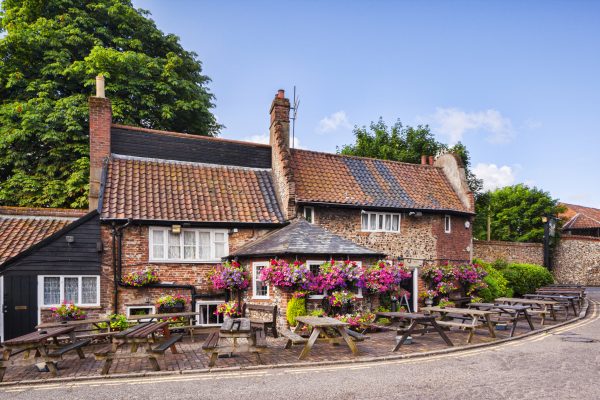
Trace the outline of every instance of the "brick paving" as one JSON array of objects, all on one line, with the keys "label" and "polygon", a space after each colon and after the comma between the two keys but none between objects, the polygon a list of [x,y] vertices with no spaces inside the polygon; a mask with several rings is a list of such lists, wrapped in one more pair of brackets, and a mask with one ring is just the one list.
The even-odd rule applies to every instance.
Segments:
[{"label": "brick paving", "polygon": [[[284,349],[286,338],[268,338],[268,347],[261,356],[264,365],[290,364],[310,362],[356,360],[400,354],[418,353],[448,348],[437,333],[414,336],[412,344],[402,346],[398,352],[391,351],[395,344],[395,332],[385,332],[369,333],[369,339],[357,344],[361,354],[357,357],[353,357],[348,347],[343,343],[336,346],[323,342],[316,343],[306,360],[297,360],[303,346],[297,345],[288,350]],[[208,368],[208,358],[201,348],[204,336],[196,334],[194,343],[187,337],[181,342],[177,344],[180,354],[172,354],[168,349],[164,359],[159,361],[162,370],[173,371]],[[100,344],[83,348],[87,358],[80,360],[74,352],[65,355],[65,359],[58,364],[60,377],[82,377],[99,375],[103,362],[94,360],[93,351],[106,344]],[[3,382],[26,380],[41,380],[53,377],[47,372],[38,372],[31,358],[25,361],[21,354],[12,357]],[[110,374],[153,371],[147,358],[131,358],[129,359],[115,359],[111,368]],[[214,368],[243,367],[259,365],[256,354],[237,354],[230,358],[219,358]],[[508,337],[510,331],[495,331],[497,339],[491,338],[486,329],[478,329],[475,334],[471,345],[489,342]],[[466,343],[468,332],[453,329],[447,333],[456,347],[469,347]],[[521,320],[518,325],[516,336],[529,332],[527,324]],[[546,327],[564,320],[559,317],[557,322],[547,320]],[[129,346],[123,346],[118,352],[130,352]],[[534,319],[535,328],[540,328],[539,319]],[[143,348],[137,351],[143,355]]]}]

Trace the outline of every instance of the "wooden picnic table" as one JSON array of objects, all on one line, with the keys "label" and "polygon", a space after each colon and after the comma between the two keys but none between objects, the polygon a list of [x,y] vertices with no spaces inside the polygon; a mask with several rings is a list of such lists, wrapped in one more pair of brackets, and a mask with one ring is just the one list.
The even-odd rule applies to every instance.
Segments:
[{"label": "wooden picnic table", "polygon": [[[35,349],[36,364],[37,358],[42,357],[47,365],[48,369],[53,376],[57,375],[56,357],[50,352],[52,346],[59,347],[58,336],[67,335],[71,336],[75,328],[74,326],[63,327],[49,328],[44,330],[40,330],[18,337],[8,340],[2,343],[3,349],[2,359],[0,362],[0,381],[2,381],[8,365],[11,355],[25,351],[25,358],[29,357],[31,351]],[[84,358],[83,354],[80,347],[90,342],[83,343],[83,341],[76,346],[71,345],[69,350],[77,350],[80,358]]]},{"label": "wooden picnic table", "polygon": [[[484,326],[488,329],[490,337],[494,338],[496,337],[491,319],[492,315],[498,314],[501,312],[492,310],[488,311],[466,308],[444,307],[425,307],[421,310],[431,313],[437,313],[440,315],[440,319],[436,321],[438,325],[449,328],[454,327],[469,330],[469,335],[466,343],[470,343],[474,334],[475,330]],[[453,319],[458,319],[463,321],[461,322],[453,321]],[[464,322],[470,320],[470,323]]]},{"label": "wooden picnic table", "polygon": [[514,305],[494,303],[470,303],[468,307],[486,311],[499,311],[500,313],[497,322],[501,322],[504,313],[509,316],[508,321],[512,323],[510,337],[513,337],[519,320],[524,318],[528,323],[531,331],[536,330],[535,329],[528,311],[531,309],[531,305]]},{"label": "wooden picnic table", "polygon": [[577,316],[578,312],[578,308],[577,306],[579,302],[579,296],[572,296],[552,294],[540,293],[534,294],[525,294],[524,297],[529,298],[556,301],[565,304],[566,308],[566,316],[568,317],[569,306],[572,308],[574,316]]},{"label": "wooden picnic table", "polygon": [[543,300],[527,298],[514,298],[503,297],[495,299],[496,304],[497,303],[515,305],[521,304],[522,305],[531,305],[533,309],[527,312],[533,314],[539,314],[541,318],[541,325],[544,325],[547,313],[549,313],[556,322],[556,315],[554,307],[560,303],[550,300]]},{"label": "wooden picnic table", "polygon": [[[397,312],[376,312],[375,322],[381,318],[387,318],[391,320],[392,324],[401,324],[396,327],[397,334],[401,334],[402,336],[393,349],[393,351],[397,351],[409,336],[416,334],[422,334],[434,332],[438,333],[448,346],[453,346],[452,342],[448,337],[443,330],[437,323],[434,316],[430,314]],[[405,326],[407,322],[409,326]],[[421,329],[417,327],[421,325]]]},{"label": "wooden picnic table", "polygon": [[[202,346],[203,350],[209,354],[209,367],[213,367],[220,354],[227,354],[231,355],[235,353],[253,353],[257,356],[259,363],[263,363],[259,355],[267,347],[266,340],[266,334],[262,328],[252,327],[250,318],[229,318],[225,319],[219,331],[211,334]],[[241,338],[245,342],[239,342]]]},{"label": "wooden picnic table", "polygon": [[[359,351],[356,345],[346,331],[346,327],[349,324],[333,318],[327,317],[299,316],[295,318],[298,323],[294,332],[298,332],[305,326],[311,327],[311,334],[302,351],[299,357],[302,360],[308,356],[313,346],[320,336],[323,336],[322,340],[335,344],[340,342],[339,338],[341,337],[351,350],[354,356],[358,355]],[[340,336],[335,336],[336,332]],[[335,332],[332,336],[331,332]]]},{"label": "wooden picnic table", "polygon": [[[164,356],[164,352],[169,348],[174,355],[178,353],[174,343],[181,339],[183,335],[177,335],[171,336],[168,326],[168,321],[160,322],[144,322],[133,326],[123,331],[116,333],[113,337],[113,341],[111,345],[95,352],[96,359],[106,361],[101,371],[103,375],[108,373],[114,359],[126,358],[148,358],[155,370],[161,370],[155,357],[160,356]],[[117,353],[118,348],[126,344],[131,344],[130,353]],[[151,347],[160,340],[156,336],[159,331],[162,331],[165,340],[155,348]],[[145,348],[145,354],[136,354],[140,346]]]}]

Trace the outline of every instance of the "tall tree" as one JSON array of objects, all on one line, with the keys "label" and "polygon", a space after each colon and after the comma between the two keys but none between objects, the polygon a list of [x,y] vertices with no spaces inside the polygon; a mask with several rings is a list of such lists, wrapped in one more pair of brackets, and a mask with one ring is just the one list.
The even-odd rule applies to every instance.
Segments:
[{"label": "tall tree", "polygon": [[213,106],[213,96],[207,88],[208,78],[202,74],[201,64],[195,53],[184,50],[175,35],[166,35],[158,29],[146,11],[134,9],[130,0],[4,0],[0,6],[0,30],[6,34],[0,41],[0,205],[84,207],[87,203],[88,157],[88,112],[87,99],[93,92],[94,77],[102,73],[107,79],[107,96],[112,100],[114,121],[121,123],[205,135],[216,135],[220,128],[210,110]]},{"label": "tall tree", "polygon": [[368,157],[412,163],[420,163],[421,155],[432,155],[449,151],[459,155],[464,165],[470,189],[475,193],[479,192],[482,187],[482,181],[476,178],[470,170],[470,159],[469,152],[461,142],[451,147],[437,141],[428,126],[419,125],[415,128],[403,125],[399,120],[390,127],[381,118],[376,122],[371,122],[369,127],[354,127],[355,144],[345,145],[338,151],[342,154]]},{"label": "tall tree", "polygon": [[477,215],[474,224],[473,232],[476,239],[487,240],[487,228],[489,220],[491,240],[526,242],[543,242],[544,229],[543,216],[550,215],[557,215],[563,211],[563,207],[558,205],[558,200],[552,198],[549,193],[536,188],[530,188],[523,184],[517,184],[492,191],[478,196],[476,202]]}]

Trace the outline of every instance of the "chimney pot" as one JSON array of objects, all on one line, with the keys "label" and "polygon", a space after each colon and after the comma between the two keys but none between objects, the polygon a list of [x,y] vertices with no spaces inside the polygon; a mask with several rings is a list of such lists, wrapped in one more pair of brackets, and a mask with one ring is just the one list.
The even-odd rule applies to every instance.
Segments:
[{"label": "chimney pot", "polygon": [[105,82],[104,77],[101,73],[96,78],[96,97],[101,98],[105,98]]},{"label": "chimney pot", "polygon": [[277,97],[281,99],[285,98],[285,93],[284,89],[279,89],[277,95]]},{"label": "chimney pot", "polygon": [[425,155],[421,155],[421,165],[426,165],[427,163],[427,156]]},{"label": "chimney pot", "polygon": [[434,165],[435,157],[432,155],[430,155],[429,158],[429,163],[430,165]]}]

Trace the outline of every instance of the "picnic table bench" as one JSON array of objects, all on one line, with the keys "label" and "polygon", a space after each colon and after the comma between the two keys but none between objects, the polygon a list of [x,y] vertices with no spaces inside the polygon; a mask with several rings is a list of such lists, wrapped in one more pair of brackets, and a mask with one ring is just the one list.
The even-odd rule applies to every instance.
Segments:
[{"label": "picnic table bench", "polygon": [[[160,367],[157,360],[158,357],[164,357],[165,350],[170,349],[173,354],[178,353],[175,343],[181,340],[183,336],[182,334],[171,335],[168,326],[169,322],[165,321],[161,322],[147,322],[138,324],[118,333],[113,336],[113,343],[98,350],[94,353],[96,360],[105,361],[101,372],[102,376],[108,374],[114,359],[141,358],[139,357],[148,358],[154,370],[159,371]],[[131,348],[130,353],[117,353],[118,348],[125,344],[131,344]],[[141,344],[147,351],[143,354],[135,354]],[[156,336],[157,331],[162,331],[164,339],[161,341]],[[153,348],[152,345],[157,343],[159,344]]]},{"label": "picnic table bench", "polygon": [[[407,338],[415,334],[423,334],[435,332],[443,339],[448,346],[453,346],[452,342],[438,324],[434,316],[430,314],[397,312],[377,312],[375,319],[375,323],[381,318],[389,318],[394,326],[384,327],[384,329],[389,329],[396,330],[397,335],[401,335],[393,349],[393,351],[398,351]],[[376,325],[374,326],[381,327],[380,325]],[[408,322],[408,326],[405,324]]]},{"label": "picnic table bench", "polygon": [[473,337],[476,329],[485,328],[488,330],[490,337],[494,338],[496,337],[491,319],[491,316],[500,313],[497,311],[488,311],[465,308],[443,307],[425,307],[421,309],[429,313],[436,313],[440,315],[440,319],[436,320],[437,325],[448,328],[449,329],[453,327],[463,329],[470,332],[466,343],[471,343]]},{"label": "picnic table bench", "polygon": [[568,318],[569,310],[569,306],[573,311],[573,315],[577,317],[578,311],[579,297],[575,296],[570,296],[558,294],[540,293],[534,294],[526,294],[522,297],[527,298],[556,301],[560,303],[564,306],[565,310],[565,317]]},{"label": "picnic table bench", "polygon": [[[233,319],[226,319],[223,323],[220,330],[210,333],[202,346],[202,350],[209,354],[209,368],[214,366],[220,354],[247,353],[255,353],[259,362],[262,363],[260,355],[267,347],[266,335],[264,330],[252,327],[250,319],[246,318],[237,318]],[[238,339],[245,339],[246,343],[239,343]]]},{"label": "picnic table bench", "polygon": [[[244,303],[242,315],[250,319],[251,326],[253,327],[262,329],[264,332],[271,331],[274,338],[278,338],[277,323],[277,305],[269,306],[271,305],[263,305]],[[263,314],[262,318],[258,314]]]},{"label": "picnic table bench", "polygon": [[494,303],[470,303],[469,308],[487,311],[498,311],[500,315],[491,317],[492,322],[496,324],[506,322],[511,324],[510,337],[513,337],[519,320],[524,319],[526,320],[531,330],[536,330],[532,322],[529,312],[532,306],[526,305],[514,305]]},{"label": "picnic table bench", "polygon": [[[64,354],[71,351],[77,351],[79,358],[85,358],[82,349],[85,345],[89,344],[91,340],[87,340],[75,341],[73,334],[75,327],[70,326],[65,327],[49,328],[44,330],[40,330],[18,337],[8,340],[2,343],[3,348],[2,357],[0,361],[0,381],[2,381],[11,356],[24,351],[26,360],[29,356],[31,351],[35,350],[34,358],[43,358],[49,371],[53,376],[57,376],[58,372],[57,364]],[[63,335],[68,335],[73,341],[63,346],[59,346],[58,337]]]},{"label": "picnic table bench", "polygon": [[[354,356],[358,355],[358,349],[353,338],[348,332],[347,328],[348,324],[339,320],[333,318],[327,317],[300,316],[295,318],[298,323],[294,333],[299,337],[296,337],[288,332],[284,335],[289,338],[285,348],[290,348],[292,344],[299,344],[304,343],[304,347],[299,357],[302,360],[308,356],[316,341],[326,341],[332,344],[339,344],[342,340],[349,348]],[[301,336],[296,334],[306,325],[310,330],[310,337],[306,340],[297,340]],[[366,336],[360,334],[352,335],[360,341],[366,339]]]},{"label": "picnic table bench", "polygon": [[556,317],[555,308],[559,303],[555,301],[534,299],[528,298],[512,298],[503,297],[495,299],[495,303],[502,304],[517,305],[519,304],[524,305],[528,305],[532,307],[528,312],[531,315],[540,315],[541,319],[541,325],[544,326],[546,318],[548,314],[556,321]]},{"label": "picnic table bench", "polygon": [[[36,329],[45,330],[43,329],[71,326],[76,328],[69,334],[73,337],[80,339],[86,339],[97,340],[108,339],[117,332],[111,329],[110,325],[111,319],[107,317],[103,318],[98,318],[68,321],[54,321],[44,322],[36,326]],[[59,339],[57,340],[70,339],[63,336],[56,339]]]}]

